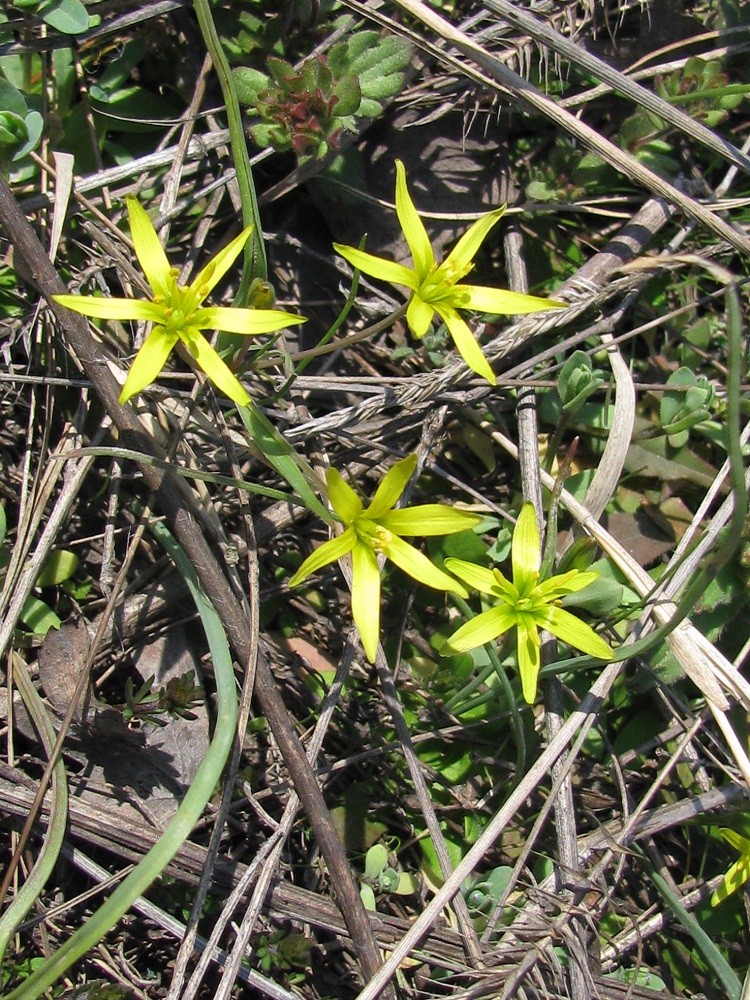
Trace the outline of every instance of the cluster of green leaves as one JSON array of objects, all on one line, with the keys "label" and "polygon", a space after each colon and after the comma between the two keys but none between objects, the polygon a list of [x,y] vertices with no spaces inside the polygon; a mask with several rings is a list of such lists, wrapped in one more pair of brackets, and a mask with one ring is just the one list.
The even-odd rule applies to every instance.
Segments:
[{"label": "cluster of green leaves", "polygon": [[[582,199],[604,195],[618,189],[625,190],[622,178],[594,152],[580,149],[565,136],[557,136],[543,157],[531,160],[529,168],[530,177],[525,186],[526,197],[531,201],[576,203]],[[729,83],[729,77],[719,60],[692,57],[683,68],[655,79],[655,89],[657,94],[711,128],[724,124],[750,93],[750,85]],[[640,108],[617,125],[613,138],[624,149],[657,173],[669,177],[676,177],[685,166],[679,156],[678,142],[670,125],[651,111]]]},{"label": "cluster of green leaves", "polygon": [[382,37],[375,31],[360,31],[332,47],[327,55],[307,59],[298,70],[284,59],[274,56],[267,58],[267,72],[247,67],[236,68],[234,77],[240,101],[262,120],[250,126],[250,132],[256,144],[262,148],[270,146],[277,150],[291,150],[300,158],[322,158],[331,150],[340,148],[345,132],[356,132],[358,118],[374,118],[382,113],[384,102],[399,93],[403,84],[404,71],[411,61],[411,48],[407,42],[393,35]]},{"label": "cluster of green leaves", "polygon": [[165,715],[193,720],[198,717],[189,709],[203,701],[203,690],[196,681],[194,671],[190,670],[180,675],[170,678],[165,685],[157,691],[152,690],[155,678],[150,676],[136,692],[132,676],[127,679],[125,687],[125,705],[123,709],[123,719],[127,722],[149,722],[156,725],[166,725]]},{"label": "cluster of green leaves", "polygon": [[254,954],[258,968],[265,973],[281,973],[283,981],[291,986],[304,983],[306,977],[304,971],[310,963],[311,943],[302,933],[280,929],[269,933],[262,933],[254,947]]},{"label": "cluster of green leaves", "polygon": [[38,145],[41,138],[43,123],[42,115],[37,110],[30,110],[22,93],[7,80],[0,77],[0,170],[7,170],[11,163],[19,161]]},{"label": "cluster of green leaves", "polygon": [[[731,84],[719,61],[693,57],[679,70],[658,78],[655,87],[656,93],[712,129],[726,121],[733,110],[737,109],[750,91],[750,85]],[[617,139],[623,147],[656,172],[668,176],[675,176],[682,168],[668,124],[652,112],[641,109],[623,121]]]},{"label": "cluster of green leaves", "polygon": [[418,891],[419,883],[413,874],[399,870],[396,861],[382,842],[378,842],[370,847],[366,853],[364,872],[360,878],[360,894],[367,910],[376,911],[376,896],[393,894],[400,895],[409,895]]},{"label": "cluster of green leaves", "polygon": [[[74,51],[70,46],[55,47],[51,55],[51,73],[54,79],[54,108],[47,111],[46,134],[54,149],[74,154],[77,173],[95,172],[102,165],[128,162],[140,154],[152,152],[163,135],[164,124],[173,122],[182,111],[173,88],[157,88],[150,84],[154,55],[146,38],[141,35],[123,41],[103,67],[94,72],[95,50],[83,50],[79,55],[85,71],[91,71],[92,79],[87,103],[80,101]],[[27,155],[38,144],[42,131],[42,89],[47,78],[40,52],[0,56],[0,169],[11,173],[14,180],[27,181],[37,172]],[[0,43],[12,38],[0,14]]]}]

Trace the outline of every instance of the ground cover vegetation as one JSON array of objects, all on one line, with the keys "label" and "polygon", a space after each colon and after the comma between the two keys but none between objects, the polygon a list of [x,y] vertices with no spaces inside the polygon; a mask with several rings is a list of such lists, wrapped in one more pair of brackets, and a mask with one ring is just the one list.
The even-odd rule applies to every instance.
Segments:
[{"label": "ground cover vegetation", "polygon": [[0,11],[0,654],[0,991],[7,997],[271,998],[682,997],[740,1000],[750,994],[750,685],[742,672],[750,649],[746,341],[750,208],[747,59],[750,48],[750,4],[741,0],[392,0],[379,4],[332,0],[9,0]]}]

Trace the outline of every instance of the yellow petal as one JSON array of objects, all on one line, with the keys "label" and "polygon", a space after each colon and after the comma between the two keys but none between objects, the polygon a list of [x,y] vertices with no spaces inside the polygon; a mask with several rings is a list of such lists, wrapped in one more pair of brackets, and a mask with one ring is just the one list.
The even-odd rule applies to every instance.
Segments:
[{"label": "yellow petal", "polygon": [[488,381],[491,385],[496,385],[496,377],[482,351],[471,329],[455,310],[449,307],[438,305],[436,309],[446,325],[458,351],[469,368]]},{"label": "yellow petal", "polygon": [[125,383],[119,397],[119,401],[122,405],[153,382],[160,374],[178,338],[176,334],[169,333],[162,327],[154,327],[139,350],[134,360]]},{"label": "yellow petal", "polygon": [[330,539],[322,544],[307,557],[289,581],[289,587],[296,587],[310,575],[329,564],[342,558],[351,551],[358,540],[353,528],[349,528],[341,534]]},{"label": "yellow petal", "polygon": [[366,657],[371,662],[375,661],[379,638],[380,616],[380,574],[375,553],[370,547],[362,543],[357,543],[352,550],[352,614],[358,629]]},{"label": "yellow petal", "polygon": [[448,557],[445,561],[446,569],[457,576],[471,588],[487,595],[501,596],[495,575],[492,570],[455,557]]},{"label": "yellow petal", "polygon": [[412,256],[418,281],[423,281],[435,267],[435,259],[430,241],[423,223],[417,212],[409,193],[406,181],[406,172],[403,164],[400,160],[396,160],[396,205],[397,215]]},{"label": "yellow petal", "polygon": [[512,564],[513,582],[521,596],[527,596],[537,583],[541,563],[540,544],[540,537],[537,525],[535,509],[533,503],[527,502],[523,505],[515,527],[512,540]]},{"label": "yellow petal", "polygon": [[404,572],[417,581],[437,590],[455,593],[468,600],[468,593],[460,583],[438,568],[422,553],[413,546],[397,535],[393,535],[390,542],[383,546],[383,550],[388,558]]},{"label": "yellow petal", "polygon": [[213,384],[225,395],[239,406],[245,406],[249,404],[251,398],[239,381],[219,355],[203,336],[195,328],[187,327],[179,331],[179,336],[198,365]]},{"label": "yellow petal", "polygon": [[396,262],[385,259],[350,246],[334,243],[333,246],[336,252],[345,259],[355,268],[372,277],[415,290],[420,283],[414,270]]},{"label": "yellow petal", "polygon": [[362,511],[363,505],[356,493],[334,468],[329,468],[326,473],[329,499],[334,511],[346,525],[350,525],[356,516]]},{"label": "yellow petal", "polygon": [[251,336],[274,332],[306,321],[305,317],[277,310],[258,310],[235,307],[212,307],[199,309],[191,321],[201,329],[212,329],[240,335]]},{"label": "yellow petal", "polygon": [[392,509],[403,493],[416,468],[417,460],[416,454],[411,454],[394,464],[383,478],[370,504],[363,513],[364,517],[373,520],[378,520],[388,511]]},{"label": "yellow petal", "polygon": [[461,295],[461,307],[470,309],[487,314],[510,315],[526,314],[558,308],[566,308],[566,304],[557,301],[502,289],[483,286],[459,284],[455,285],[455,291]]},{"label": "yellow petal", "polygon": [[507,632],[515,623],[515,613],[505,604],[501,604],[481,613],[464,624],[442,645],[440,652],[442,656],[457,652],[464,652],[486,644],[495,640]]},{"label": "yellow petal", "polygon": [[408,304],[406,317],[408,326],[415,338],[420,339],[425,336],[431,325],[435,311],[432,305],[426,302],[415,292],[412,296]]},{"label": "yellow petal", "polygon": [[253,230],[253,225],[249,225],[225,247],[217,253],[197,275],[191,283],[190,289],[197,294],[196,302],[201,303],[227,272],[242,251]]},{"label": "yellow petal", "polygon": [[714,907],[743,886],[750,878],[750,856],[744,854],[731,866],[725,874],[722,881],[712,895],[711,900],[711,906]]},{"label": "yellow petal", "polygon": [[171,274],[169,262],[148,214],[135,197],[129,195],[126,200],[133,243],[139,263],[154,293],[165,295],[171,282]]},{"label": "yellow petal", "polygon": [[585,622],[561,608],[554,605],[550,605],[541,625],[558,638],[570,646],[592,656],[608,661],[614,657],[614,653],[606,641]]},{"label": "yellow petal", "polygon": [[524,699],[528,704],[533,704],[536,697],[541,661],[540,660],[540,640],[537,627],[531,615],[516,612],[516,622],[518,633],[517,655]]},{"label": "yellow petal", "polygon": [[424,504],[390,511],[377,518],[380,524],[399,535],[413,535],[425,537],[452,534],[467,530],[481,523],[481,516],[443,504]]},{"label": "yellow petal", "polygon": [[507,206],[503,206],[498,209],[486,214],[474,222],[467,232],[462,236],[441,266],[439,270],[446,268],[447,274],[453,271],[465,273],[465,269],[470,265],[488,234],[505,212]]},{"label": "yellow petal", "polygon": [[53,301],[71,310],[93,318],[120,320],[139,320],[156,323],[162,323],[164,319],[164,310],[160,306],[149,301],[132,299],[71,295],[64,294],[52,296]]}]

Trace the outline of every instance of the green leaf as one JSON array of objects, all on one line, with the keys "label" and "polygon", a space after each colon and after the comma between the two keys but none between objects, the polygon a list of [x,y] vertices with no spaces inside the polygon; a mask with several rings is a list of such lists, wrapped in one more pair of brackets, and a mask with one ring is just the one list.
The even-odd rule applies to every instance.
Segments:
[{"label": "green leaf", "polygon": [[419,882],[414,874],[403,872],[400,875],[398,883],[396,887],[393,891],[399,895],[410,895],[419,891]]},{"label": "green leaf", "polygon": [[376,44],[369,44],[360,52],[353,54],[352,43],[349,44],[350,59],[349,64],[349,70],[358,74],[361,81],[365,78],[372,80],[392,74],[404,69],[409,65],[412,55],[412,49],[408,42],[396,36],[389,36],[378,40]]},{"label": "green leaf", "polygon": [[39,144],[44,124],[44,120],[42,115],[36,111],[30,111],[26,116],[25,121],[25,125],[27,133],[27,139],[14,154],[13,160],[18,161]]},{"label": "green leaf", "polygon": [[608,560],[601,560],[591,566],[592,570],[600,572],[600,577],[580,591],[563,597],[560,603],[564,607],[575,607],[582,608],[599,617],[603,617],[613,612],[622,603],[624,591],[622,584],[613,578],[610,572],[611,568]]},{"label": "green leaf", "polygon": [[558,390],[565,412],[576,413],[586,399],[600,388],[604,380],[594,369],[590,358],[584,351],[575,351],[566,362],[560,373],[558,385]]},{"label": "green leaf", "polygon": [[307,463],[283,437],[261,412],[252,401],[249,406],[238,406],[238,411],[247,430],[268,461],[289,484],[303,503],[326,522],[330,523],[332,519],[331,513],[322,505],[315,492],[319,487],[315,475]]},{"label": "green leaf", "polygon": [[96,83],[90,87],[90,96],[98,100],[106,101],[109,95],[115,93],[127,84],[133,72],[146,55],[147,49],[145,37],[136,37],[125,44],[118,56],[112,61],[98,78]]},{"label": "green leaf", "polygon": [[272,79],[276,84],[285,89],[291,80],[295,78],[297,74],[292,65],[286,61],[280,58],[271,56],[267,61],[268,70]]},{"label": "green leaf", "polygon": [[363,96],[360,104],[358,113],[359,117],[376,118],[382,113],[383,109],[382,104],[378,101],[368,97]]},{"label": "green leaf", "polygon": [[268,76],[260,71],[247,67],[241,67],[234,70],[233,76],[240,103],[247,106],[255,106],[260,92],[267,89],[271,82]]},{"label": "green leaf", "polygon": [[278,130],[267,124],[263,123],[259,123],[250,127],[250,132],[253,139],[257,146],[263,149],[268,147],[278,142]]},{"label": "green leaf", "polygon": [[355,75],[350,73],[343,76],[338,80],[333,88],[333,94],[337,99],[333,109],[334,115],[338,118],[356,113],[360,106],[362,94],[359,81]]},{"label": "green leaf", "polygon": [[[442,886],[444,879],[436,852],[431,838],[425,836],[420,838],[419,844],[423,857],[421,870],[426,880],[434,887]],[[443,829],[444,841],[452,867],[455,868],[461,861],[465,852],[465,846],[462,841],[457,841],[450,839],[450,835],[446,836],[445,824],[441,823]]]},{"label": "green leaf", "polygon": [[546,202],[558,200],[558,190],[543,180],[534,180],[526,185],[525,194],[528,200]]},{"label": "green leaf", "polygon": [[363,903],[366,910],[372,912],[376,912],[376,902],[374,892],[372,888],[367,884],[365,883],[360,885],[360,895]]},{"label": "green leaf", "polygon": [[84,32],[94,24],[99,22],[99,17],[91,18],[83,3],[78,0],[49,0],[38,8],[38,14],[46,24],[58,31],[65,34],[75,35]]},{"label": "green leaf", "polygon": [[77,555],[70,551],[61,549],[53,552],[47,561],[36,581],[36,585],[40,587],[56,586],[72,577],[76,570],[79,562]]},{"label": "green leaf", "polygon": [[375,843],[367,852],[365,860],[365,868],[364,877],[368,879],[378,879],[387,866],[388,862],[388,852],[384,845],[380,843]]},{"label": "green leaf", "polygon": [[7,80],[0,77],[0,112],[9,112],[22,119],[25,117],[27,110],[26,100],[16,87]]},{"label": "green leaf", "polygon": [[[344,52],[348,61],[346,64],[351,68],[358,57],[370,50],[377,45],[379,37],[378,31],[372,30],[367,30],[353,34],[346,42],[336,48]],[[328,62],[333,66],[333,49],[332,55]],[[341,57],[340,52],[336,53],[337,62]]]},{"label": "green leaf", "polygon": [[37,597],[31,594],[25,603],[20,617],[22,622],[36,635],[45,636],[51,628],[59,629],[61,625],[61,620],[51,608]]}]

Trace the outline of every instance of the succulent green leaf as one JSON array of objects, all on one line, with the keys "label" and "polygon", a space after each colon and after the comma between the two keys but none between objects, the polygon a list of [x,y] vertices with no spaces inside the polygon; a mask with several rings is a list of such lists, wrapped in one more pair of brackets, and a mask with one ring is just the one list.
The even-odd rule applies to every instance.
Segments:
[{"label": "succulent green leaf", "polygon": [[376,911],[376,901],[373,889],[370,885],[364,883],[360,885],[360,896],[364,906],[367,911],[374,912]]},{"label": "succulent green leaf", "polygon": [[77,555],[69,550],[60,549],[53,551],[47,560],[43,569],[36,581],[36,585],[40,587],[56,586],[71,578],[75,572],[79,561]]},{"label": "succulent green leaf", "polygon": [[398,895],[410,895],[419,891],[419,882],[415,875],[403,871],[399,876],[398,884],[393,891]]},{"label": "succulent green leaf", "polygon": [[20,616],[22,623],[35,635],[45,636],[51,628],[57,629],[61,628],[61,621],[57,614],[44,602],[35,596],[31,594],[26,601]]},{"label": "succulent green leaf", "polygon": [[367,851],[365,859],[365,868],[364,877],[370,879],[377,879],[388,865],[388,852],[384,845],[380,843],[376,843]]}]

